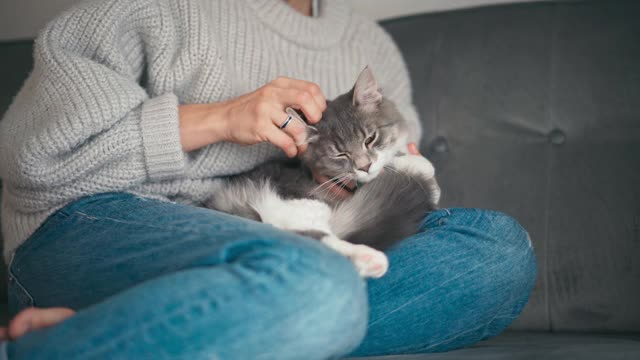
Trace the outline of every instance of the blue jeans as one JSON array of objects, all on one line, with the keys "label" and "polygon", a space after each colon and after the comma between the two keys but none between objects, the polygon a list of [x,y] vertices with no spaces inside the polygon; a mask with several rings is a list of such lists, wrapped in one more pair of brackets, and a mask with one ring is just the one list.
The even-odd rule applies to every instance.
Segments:
[{"label": "blue jeans", "polygon": [[329,359],[348,355],[355,356],[444,351],[468,346],[499,333],[517,317],[526,303],[536,276],[536,260],[527,234],[515,220],[499,212],[471,209],[443,209],[428,214],[420,231],[388,251],[390,270],[383,278],[364,282],[349,261],[320,243],[267,225],[202,208],[152,200],[122,193],[108,193],[80,199],[54,214],[17,251],[9,267],[10,309],[13,314],[26,307],[68,306],[78,311],[75,316],[51,328],[34,331],[6,345],[8,359]]}]

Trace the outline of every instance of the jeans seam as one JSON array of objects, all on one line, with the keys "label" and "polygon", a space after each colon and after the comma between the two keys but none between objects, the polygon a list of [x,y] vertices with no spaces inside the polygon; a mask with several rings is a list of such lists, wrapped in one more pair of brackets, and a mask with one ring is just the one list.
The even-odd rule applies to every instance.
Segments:
[{"label": "jeans seam", "polygon": [[[14,262],[18,262],[24,258],[29,252],[34,245],[32,241],[30,241],[46,224],[53,220],[57,216],[62,216],[67,218],[71,216],[67,213],[62,210],[64,209],[59,209],[47,218],[44,223],[41,224],[39,228],[35,231],[23,242],[15,249],[12,253],[11,259],[8,267],[10,267]],[[24,254],[17,254],[21,252]]]},{"label": "jeans seam", "polygon": [[24,286],[23,286],[13,270],[14,261],[15,257],[15,252],[12,257],[8,267],[7,266],[8,274],[10,279],[25,297],[27,297],[29,301],[29,306],[34,306],[35,302],[33,297]]},{"label": "jeans seam", "polygon": [[[147,223],[140,222],[134,221],[128,221],[109,217],[103,216],[94,216],[78,211],[74,211],[73,215],[77,215],[82,218],[90,220],[106,220],[124,224],[142,226],[155,229],[168,230],[175,230],[186,231],[184,230],[191,231],[187,228],[174,226],[154,226]],[[222,225],[217,231],[225,230],[224,224],[220,224]],[[233,228],[234,230],[238,229],[237,226]]]},{"label": "jeans seam", "polygon": [[[427,214],[426,218],[424,220],[421,224],[420,229],[427,230],[430,226],[434,224],[441,219],[447,217],[451,215],[451,212],[446,208],[441,208],[443,209],[438,209],[431,212]],[[433,214],[437,214],[435,213],[442,213],[437,218],[433,219],[429,219],[429,215]]]}]

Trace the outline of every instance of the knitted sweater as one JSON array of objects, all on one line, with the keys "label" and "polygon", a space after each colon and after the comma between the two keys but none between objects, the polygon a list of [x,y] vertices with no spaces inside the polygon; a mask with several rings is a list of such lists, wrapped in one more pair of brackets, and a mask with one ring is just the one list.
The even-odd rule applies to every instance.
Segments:
[{"label": "knitted sweater", "polygon": [[385,95],[394,101],[411,125],[413,140],[420,139],[420,127],[411,99],[410,81],[401,55],[389,36],[374,22],[351,12],[343,0],[321,0],[318,17],[304,17],[281,0],[95,0],[78,4],[47,25],[35,41],[34,68],[0,124],[0,176],[4,181],[2,201],[2,230],[5,238],[4,253],[6,259],[56,210],[81,197],[104,192],[125,192],[196,205],[206,196],[216,178],[239,173],[282,155],[278,149],[267,143],[245,146],[221,142],[187,153],[181,147],[177,104],[220,102],[254,90],[281,75],[316,82],[329,100],[350,89],[358,74],[367,64],[371,66]]}]

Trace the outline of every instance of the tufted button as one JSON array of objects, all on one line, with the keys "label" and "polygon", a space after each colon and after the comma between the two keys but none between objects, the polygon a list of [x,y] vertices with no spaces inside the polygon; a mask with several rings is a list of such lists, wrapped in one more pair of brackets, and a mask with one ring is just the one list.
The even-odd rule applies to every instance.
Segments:
[{"label": "tufted button", "polygon": [[440,153],[444,153],[448,151],[449,150],[449,146],[448,142],[444,137],[440,136],[439,136],[435,138],[430,147],[432,152]]},{"label": "tufted button", "polygon": [[566,139],[566,135],[562,130],[558,129],[553,129],[548,135],[549,142],[554,145],[561,145],[565,143]]}]

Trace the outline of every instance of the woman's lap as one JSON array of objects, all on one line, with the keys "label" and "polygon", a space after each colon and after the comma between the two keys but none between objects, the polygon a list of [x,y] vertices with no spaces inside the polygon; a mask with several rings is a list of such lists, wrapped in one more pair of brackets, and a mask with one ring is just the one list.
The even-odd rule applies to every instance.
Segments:
[{"label": "woman's lap", "polygon": [[286,247],[290,245],[294,251],[300,248],[325,249],[322,245],[308,239],[259,223],[246,221],[234,216],[202,208],[147,199],[124,193],[109,193],[83,199],[68,206],[55,214],[16,252],[10,267],[10,278],[27,289],[27,297],[34,300],[34,304],[21,304],[41,307],[64,306],[80,309],[146,280],[184,269],[202,266],[213,266],[231,262],[248,248],[260,248],[265,252],[274,247]]},{"label": "woman's lap", "polygon": [[[314,241],[261,224],[204,209],[146,199],[126,194],[104,194],[78,201],[54,215],[17,251],[10,268],[10,302],[14,311],[20,306],[65,306],[81,309],[138,284],[189,269],[204,267],[224,267],[243,257],[266,253],[280,254],[285,248],[312,258],[304,260],[304,266],[321,269],[342,264],[331,251]],[[391,264],[389,273],[382,278],[368,281],[369,313],[369,329],[365,339],[356,351],[356,355],[440,351],[470,345],[484,338],[497,334],[517,316],[526,302],[535,278],[535,259],[526,234],[515,221],[499,213],[469,209],[438,210],[427,217],[423,231],[403,241],[388,252]],[[345,277],[351,280],[353,271],[333,272],[334,280],[358,288],[358,281],[339,279]],[[278,266],[273,261],[288,261],[289,255],[279,258],[276,254],[265,268],[269,271]],[[361,300],[362,312],[366,311],[366,301]],[[355,288],[352,294],[356,298],[359,292]],[[178,283],[174,291],[181,291]],[[278,276],[263,280],[269,282]]]}]

